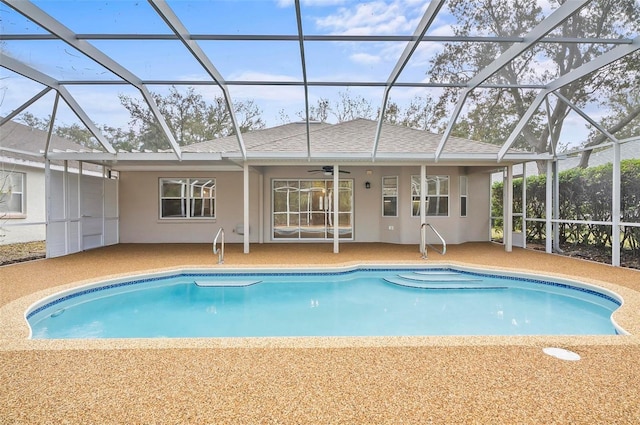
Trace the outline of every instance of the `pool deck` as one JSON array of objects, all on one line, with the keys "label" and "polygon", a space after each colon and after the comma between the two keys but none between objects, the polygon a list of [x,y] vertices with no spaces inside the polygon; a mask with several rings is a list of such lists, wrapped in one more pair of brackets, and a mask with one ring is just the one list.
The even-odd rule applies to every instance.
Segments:
[{"label": "pool deck", "polygon": [[[640,271],[620,268],[521,249],[506,254],[501,245],[478,243],[450,246],[445,257],[432,252],[428,260],[421,260],[416,246],[344,243],[339,254],[332,253],[332,244],[252,244],[250,254],[243,254],[241,245],[226,245],[225,265],[219,266],[208,244],[119,245],[58,258],[0,267],[0,424],[70,423],[75,424],[192,424],[268,424],[395,424],[402,423],[425,424],[640,424]],[[82,340],[29,340],[24,309],[46,295],[107,277],[179,268],[294,267],[337,267],[357,264],[444,264],[532,272],[538,275],[569,277],[608,288],[624,297],[624,304],[613,317],[631,336],[316,338],[144,339]],[[563,347],[581,355],[580,361],[564,361],[542,354],[543,347]]]}]

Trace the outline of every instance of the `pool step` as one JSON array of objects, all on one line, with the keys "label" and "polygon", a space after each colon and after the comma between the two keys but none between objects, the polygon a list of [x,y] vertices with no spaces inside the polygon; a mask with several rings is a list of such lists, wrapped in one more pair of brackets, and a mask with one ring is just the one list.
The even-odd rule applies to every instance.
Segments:
[{"label": "pool step", "polygon": [[479,282],[479,280],[473,281],[474,280],[464,281],[424,281],[405,279],[401,277],[385,277],[384,280],[395,285],[421,289],[438,289],[442,290],[463,289],[467,290],[472,289],[480,289],[484,290],[486,289],[495,290],[508,289],[504,286],[489,285],[482,283],[473,283],[475,282]]},{"label": "pool step", "polygon": [[409,280],[421,281],[426,282],[477,282],[482,281],[482,279],[458,273],[452,272],[432,272],[434,273],[426,272],[415,272],[411,274],[398,274],[398,277]]},{"label": "pool step", "polygon": [[231,280],[218,279],[214,280],[197,280],[193,282],[198,286],[203,287],[243,287],[252,285],[262,282],[259,280]]}]

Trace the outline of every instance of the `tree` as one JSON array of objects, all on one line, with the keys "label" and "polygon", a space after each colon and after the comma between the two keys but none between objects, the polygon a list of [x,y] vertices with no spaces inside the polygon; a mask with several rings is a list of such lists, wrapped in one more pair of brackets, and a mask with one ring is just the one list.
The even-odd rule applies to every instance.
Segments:
[{"label": "tree", "polygon": [[[166,96],[156,93],[151,94],[169,128],[176,138],[177,143],[182,146],[235,134],[235,129],[232,122],[230,113],[222,96],[216,96],[211,103],[207,103],[201,94],[195,93],[194,89],[189,87],[184,95],[173,85]],[[159,124],[144,101],[120,94],[119,99],[131,115],[130,126],[138,128],[139,149],[157,150],[170,148],[169,144]],[[234,103],[234,108],[240,132],[245,132],[250,130],[264,128],[264,122],[261,117],[261,111],[253,101],[240,102]]]},{"label": "tree", "polygon": [[[398,109],[398,114],[400,117],[398,124],[404,126],[415,129],[435,131],[435,127],[438,119],[436,108],[433,98],[426,94],[424,97],[416,96],[411,100],[407,108],[403,113],[401,109]],[[385,113],[385,117],[393,116],[393,110],[395,107],[390,101]]]},{"label": "tree", "polygon": [[[379,111],[374,115],[374,109],[369,101],[361,96],[354,96],[348,91],[339,92],[338,101],[332,102],[325,98],[320,98],[315,105],[311,105],[309,109],[310,120],[322,122],[327,122],[331,114],[339,123],[359,118],[372,119],[379,115]],[[383,121],[390,124],[397,125],[423,130],[430,130],[435,131],[437,120],[436,106],[433,99],[429,95],[424,96],[415,96],[410,102],[406,109],[391,99],[386,106]],[[297,114],[301,119],[305,119],[304,110]]]},{"label": "tree", "polygon": [[24,112],[18,117],[17,121],[21,122],[29,127],[37,129],[44,131],[48,131],[50,122],[51,120],[51,116],[49,116],[45,119],[37,117],[29,112]]},{"label": "tree", "polygon": [[[631,90],[626,92],[612,93],[607,100],[611,106],[612,112],[601,120],[599,124],[617,138],[622,139],[629,138],[635,136],[640,136],[640,93],[636,90]],[[605,134],[594,128],[589,135],[589,139],[585,147],[595,146],[605,142],[608,138]],[[588,150],[582,153],[578,167],[582,168],[586,168],[592,151]]]},{"label": "tree", "polygon": [[348,89],[344,92],[339,92],[339,98],[334,107],[332,112],[336,117],[339,123],[352,120],[359,118],[372,119],[374,116],[374,111],[369,101],[362,96],[356,95],[352,96]]},{"label": "tree", "polygon": [[[459,120],[454,128],[454,134],[500,145],[505,141],[530,104],[537,91],[513,87],[474,90],[467,102],[468,110]],[[504,37],[523,36],[542,20],[542,10],[536,0],[454,0],[449,3],[450,12],[458,20],[453,32],[459,36],[482,35]],[[602,43],[537,43],[492,76],[489,81],[512,85],[524,82],[544,84],[579,67],[613,47]],[[551,32],[548,36],[610,38],[626,38],[638,32],[639,25],[637,19],[640,6],[635,0],[594,0]],[[432,60],[434,81],[464,83],[510,47],[510,43],[446,43],[443,51]],[[630,89],[640,75],[640,67],[636,56],[628,56],[600,71],[560,88],[558,92],[582,108],[607,93],[619,93]],[[570,111],[569,105],[550,95],[551,113],[546,118],[546,111],[539,111],[524,129],[518,139],[519,145],[538,152],[544,152],[556,146],[566,118]],[[443,120],[441,125],[446,124],[447,112],[458,99],[460,89],[446,88],[437,103],[438,112]],[[552,0],[552,5],[558,6],[564,1]],[[547,58],[542,67],[539,63],[540,58]]]},{"label": "tree", "polygon": [[[172,86],[168,95],[164,96],[157,93],[151,93],[153,98],[173,135],[181,146],[235,134],[235,129],[232,123],[230,113],[222,96],[215,97],[212,103],[207,103],[201,95],[196,93],[193,88],[187,89],[186,93],[182,93]],[[171,149],[164,132],[152,113],[145,101],[120,94],[120,100],[131,116],[130,129],[125,129],[96,124],[107,141],[117,150],[129,151],[136,150],[150,150]],[[235,113],[239,130],[243,132],[264,127],[260,110],[253,100],[234,103]],[[92,134],[84,127],[76,123],[69,125],[54,125],[54,134],[68,139],[91,149],[102,149],[102,147]],[[20,115],[20,121],[33,128],[48,131],[51,117],[40,118],[26,112]]]},{"label": "tree", "polygon": [[[62,124],[54,126],[53,134],[60,137],[65,138],[87,148],[101,150],[103,148],[88,129],[76,123],[69,125]],[[126,130],[105,125],[102,126],[96,125],[99,129],[107,141],[117,150],[121,150],[130,151],[135,149],[139,149],[139,145],[136,134],[132,129]],[[19,116],[18,120],[27,126],[44,131],[49,131],[51,119],[50,115],[45,118],[41,118],[34,115],[29,112],[25,112]]]}]

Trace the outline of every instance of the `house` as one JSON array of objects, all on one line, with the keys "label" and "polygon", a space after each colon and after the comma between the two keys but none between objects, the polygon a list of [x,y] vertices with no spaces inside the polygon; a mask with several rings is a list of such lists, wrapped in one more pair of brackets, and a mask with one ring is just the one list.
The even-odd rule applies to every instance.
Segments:
[{"label": "house", "polygon": [[[85,148],[64,138],[53,135],[47,144],[47,132],[29,127],[13,121],[9,121],[0,126],[0,245],[21,242],[40,241],[46,239],[47,210],[46,181],[46,163],[44,152],[48,147],[52,151],[61,151],[88,152]],[[85,164],[83,170],[85,180],[100,180],[102,168],[91,164]],[[55,181],[61,180],[65,169],[65,161],[50,161],[49,170]],[[76,176],[73,181],[76,182],[80,163],[74,162],[66,164],[68,176]],[[66,184],[73,184],[70,180]]]},{"label": "house", "polygon": [[[511,150],[497,163],[500,146],[451,137],[436,162],[435,153],[441,140],[440,135],[398,126],[361,119],[336,124],[314,123],[293,123],[182,147],[180,159],[172,152],[83,152],[70,150],[49,152],[51,161],[82,161],[103,166],[107,169],[101,182],[64,185],[65,173],[51,175],[51,187],[67,187],[66,191],[57,190],[50,203],[53,219],[49,221],[48,236],[49,255],[53,256],[113,243],[211,243],[219,228],[225,229],[227,242],[244,243],[246,253],[252,243],[333,242],[335,252],[339,252],[339,244],[353,242],[381,242],[418,245],[421,241],[421,223],[429,221],[450,244],[489,240],[490,172],[511,164],[542,157],[537,154]],[[421,209],[422,192],[425,208]],[[73,210],[63,207],[72,203]]]}]

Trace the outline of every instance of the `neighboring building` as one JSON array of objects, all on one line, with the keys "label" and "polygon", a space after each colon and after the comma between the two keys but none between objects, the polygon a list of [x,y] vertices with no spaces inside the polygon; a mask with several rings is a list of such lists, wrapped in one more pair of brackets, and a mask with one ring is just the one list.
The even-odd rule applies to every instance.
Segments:
[{"label": "neighboring building", "polygon": [[[46,212],[45,177],[45,165],[44,152],[47,141],[47,133],[15,122],[6,122],[0,129],[0,244],[4,244],[45,240],[47,216]],[[53,135],[50,142],[51,149],[60,150],[88,151],[77,144]],[[55,174],[63,173],[65,161],[52,161],[51,172]],[[97,176],[101,167],[85,166],[85,172]],[[72,164],[68,170],[72,173],[78,174],[78,164]]]}]

